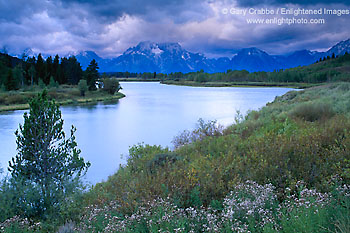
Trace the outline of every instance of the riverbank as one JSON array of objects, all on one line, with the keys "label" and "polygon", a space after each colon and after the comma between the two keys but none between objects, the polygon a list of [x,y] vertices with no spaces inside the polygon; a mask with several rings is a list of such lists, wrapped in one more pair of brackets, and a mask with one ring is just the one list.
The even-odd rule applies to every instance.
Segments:
[{"label": "riverbank", "polygon": [[116,77],[117,81],[122,82],[159,82],[162,80],[160,79],[150,79],[134,78],[117,78]]},{"label": "riverbank", "polygon": [[[79,91],[76,87],[71,87],[63,86],[63,87],[48,89],[48,95],[52,98],[54,98],[59,105],[79,105],[89,103],[93,103],[102,101],[106,101],[117,100],[126,96],[122,93],[116,93],[113,95],[111,95],[106,92],[102,90],[93,91],[91,92],[89,91],[85,93],[85,96],[81,96]],[[28,109],[29,107],[28,101],[42,91],[41,89],[36,89],[32,90],[26,90],[6,92],[0,93],[0,112],[17,110],[21,110]]]},{"label": "riverbank", "polygon": [[199,82],[183,80],[179,81],[169,80],[164,80],[166,81],[161,81],[162,84],[171,85],[187,86],[202,87],[282,87],[298,89],[303,89],[321,85],[323,84],[298,83],[291,83],[279,82],[281,83],[275,82]]},{"label": "riverbank", "polygon": [[88,232],[264,232],[348,232],[350,224],[350,179],[349,173],[350,161],[350,83],[330,83],[330,84],[287,93],[278,97],[271,103],[257,111],[251,111],[244,118],[241,114],[236,115],[235,124],[225,128],[218,126],[215,121],[207,121],[199,120],[198,127],[190,131],[185,131],[174,138],[174,150],[162,146],[141,144],[130,147],[126,165],[122,165],[114,175],[109,176],[107,181],[96,184],[91,189],[71,197],[70,202],[66,202],[60,214],[51,217],[57,221],[32,219],[33,223],[21,224],[25,221],[15,216],[11,197],[17,194],[9,189],[0,189],[0,202],[6,211],[1,218],[0,227],[5,232],[32,232],[61,232],[65,231]]},{"label": "riverbank", "polygon": [[[130,149],[127,164],[123,166],[105,182],[97,184],[85,197],[85,201],[88,205],[79,226],[82,230],[98,227],[100,232],[112,229],[123,232],[130,232],[136,229],[143,232],[154,230],[167,230],[171,232],[183,222],[183,232],[203,230],[203,224],[214,227],[207,231],[226,232],[230,231],[257,232],[319,232],[325,229],[333,232],[342,231],[350,226],[350,219],[341,217],[350,215],[350,203],[348,197],[350,189],[349,164],[350,156],[350,109],[349,105],[350,83],[334,83],[299,91],[292,91],[279,97],[259,111],[252,111],[245,117],[237,114],[236,123],[224,129],[213,122],[199,121],[198,128],[192,131],[185,131],[173,139],[175,150],[158,146],[139,144]],[[117,220],[103,222],[103,216]],[[164,216],[173,216],[164,222]],[[101,211],[96,215],[96,209]]]}]

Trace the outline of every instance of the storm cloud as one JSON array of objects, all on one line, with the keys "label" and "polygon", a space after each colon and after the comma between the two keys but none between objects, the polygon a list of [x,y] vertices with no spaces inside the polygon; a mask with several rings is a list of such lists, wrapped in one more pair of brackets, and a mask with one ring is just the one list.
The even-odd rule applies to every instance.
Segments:
[{"label": "storm cloud", "polygon": [[[101,0],[16,0],[8,1],[0,0],[0,47],[6,47],[10,53],[19,54],[24,50],[30,48],[36,53],[57,54],[64,55],[68,53],[86,50],[91,50],[103,57],[114,57],[120,54],[128,48],[135,45],[141,41],[168,42],[178,42],[186,49],[193,52],[199,52],[211,57],[231,56],[241,48],[250,47],[258,47],[272,54],[284,54],[298,49],[325,50],[339,41],[348,39],[350,35],[349,23],[350,15],[336,16],[332,15],[316,16],[325,19],[325,23],[316,25],[306,24],[301,25],[251,24],[246,23],[248,16],[225,14],[222,10],[234,8],[243,10],[249,7],[262,7],[270,9],[282,6],[295,8],[300,7],[310,8],[325,7],[332,9],[350,9],[349,1],[340,0],[329,3],[323,0],[313,1],[305,1],[267,0],[263,1],[223,0],[210,0],[206,1],[196,0],[150,0],[146,1],[134,0],[125,1]],[[276,16],[254,15],[253,19],[263,19]],[[315,16],[306,15],[307,20]]]}]

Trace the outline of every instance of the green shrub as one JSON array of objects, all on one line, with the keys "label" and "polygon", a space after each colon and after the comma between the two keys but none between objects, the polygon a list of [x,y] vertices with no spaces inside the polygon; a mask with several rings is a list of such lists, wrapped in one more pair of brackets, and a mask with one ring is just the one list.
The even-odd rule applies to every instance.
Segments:
[{"label": "green shrub", "polygon": [[156,154],[155,156],[152,160],[148,161],[147,166],[150,172],[152,173],[156,171],[157,169],[157,168],[161,167],[174,163],[180,159],[175,153],[165,153],[163,154]]},{"label": "green shrub", "polygon": [[49,88],[58,88],[59,86],[58,82],[54,80],[53,76],[51,76],[50,79],[49,84]]},{"label": "green shrub", "polygon": [[196,142],[197,141],[202,140],[207,137],[213,136],[217,137],[218,136],[223,135],[223,128],[222,126],[217,124],[217,121],[211,121],[205,122],[201,117],[198,121],[196,129],[192,131],[185,130],[179,135],[175,137],[172,141],[173,144],[175,148],[178,148],[184,145]]},{"label": "green shrub", "polygon": [[103,84],[103,90],[107,92],[112,95],[113,95],[117,92],[122,89],[117,79],[115,78],[105,78],[102,80]]},{"label": "green shrub", "polygon": [[303,120],[312,122],[323,119],[323,120],[331,118],[335,114],[330,104],[317,102],[316,103],[312,102],[310,103],[305,103],[301,104],[291,111],[290,116],[294,118],[301,119]]},{"label": "green shrub", "polygon": [[[112,223],[114,226],[122,221],[128,225],[125,232],[130,232],[136,229],[145,231],[160,230],[167,230],[175,225],[181,226],[182,231],[205,231],[201,226],[208,225],[206,218],[194,220],[186,211],[190,209],[209,218],[220,225],[214,225],[222,232],[242,231],[261,232],[286,232],[295,230],[302,231],[344,231],[349,225],[349,209],[344,198],[335,198],[334,204],[317,202],[317,197],[320,193],[310,192],[305,189],[315,188],[320,192],[331,192],[332,186],[329,182],[336,173],[347,185],[350,181],[350,119],[347,115],[350,108],[342,108],[349,100],[349,92],[335,84],[291,93],[288,97],[278,98],[272,103],[258,111],[253,111],[242,121],[223,131],[217,128],[215,123],[201,121],[195,130],[187,131],[177,138],[176,149],[171,152],[168,148],[146,145],[137,145],[131,148],[127,165],[120,167],[117,173],[110,177],[107,182],[96,185],[89,195],[87,202],[102,206],[114,200],[118,203],[118,211],[126,217]],[[144,203],[152,203],[158,197],[166,198],[172,206],[167,212],[164,207],[150,210]],[[183,214],[174,216],[167,222],[157,228],[153,223],[159,220],[166,213],[175,213]],[[300,190],[295,187],[299,179],[305,181],[304,193],[313,193],[317,196],[302,196]],[[273,202],[268,199],[258,202],[267,192],[274,196]],[[254,188],[248,189],[247,179],[254,181]],[[272,193],[262,184],[269,184],[275,187]],[[139,209],[142,222],[138,222],[135,216],[139,214]],[[286,203],[285,201],[295,204],[289,206],[276,204]],[[232,205],[228,205],[224,198],[230,198]],[[304,203],[315,203],[309,208]],[[238,189],[239,184],[244,184],[245,188]],[[191,229],[190,224],[200,224]],[[227,213],[227,218],[222,217],[221,213]],[[216,210],[214,216],[209,210]],[[152,211],[158,211],[156,217]],[[311,226],[305,226],[309,222]]]},{"label": "green shrub", "polygon": [[44,89],[46,86],[44,82],[41,78],[39,78],[38,85],[40,89]]},{"label": "green shrub", "polygon": [[78,84],[78,88],[80,92],[80,94],[81,96],[85,96],[85,93],[88,89],[87,81],[83,79],[81,79]]}]

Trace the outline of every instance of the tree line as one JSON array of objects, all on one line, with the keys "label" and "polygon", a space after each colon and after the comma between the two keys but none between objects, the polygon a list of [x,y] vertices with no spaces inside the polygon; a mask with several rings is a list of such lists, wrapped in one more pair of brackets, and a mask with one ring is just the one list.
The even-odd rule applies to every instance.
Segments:
[{"label": "tree line", "polygon": [[290,82],[313,83],[320,83],[330,81],[349,81],[349,74],[344,70],[339,67],[347,66],[350,61],[350,54],[346,53],[344,55],[340,56],[325,57],[321,59],[314,64],[308,66],[277,70],[270,72],[261,71],[259,72],[249,72],[245,70],[227,70],[226,72],[212,73],[207,73],[202,70],[201,71],[186,73],[186,74],[179,72],[172,73],[165,75],[165,79],[178,81],[182,80],[193,81],[201,83],[208,82]]},{"label": "tree line", "polygon": [[321,58],[314,64],[308,66],[277,70],[270,72],[261,71],[259,72],[249,72],[246,70],[233,70],[229,69],[225,72],[207,73],[202,70],[195,72],[184,73],[180,72],[175,72],[167,74],[161,73],[147,73],[137,74],[137,77],[144,79],[153,79],[181,81],[181,80],[192,81],[201,83],[210,82],[273,82],[320,83],[330,81],[349,81],[349,77],[347,73],[339,67],[346,66],[349,61],[350,63],[350,54],[346,53],[341,56],[336,56],[334,55]]},{"label": "tree line", "polygon": [[24,54],[21,59],[16,58],[0,52],[0,84],[1,88],[8,91],[13,90],[17,90],[26,86],[33,85],[59,85],[64,84],[77,85],[81,79],[86,80],[90,91],[96,89],[95,82],[99,77],[97,61],[92,60],[90,64],[85,71],[84,71],[74,55],[68,58],[64,57],[60,58],[58,54],[54,57],[49,56],[48,58],[44,59],[40,53],[37,57],[26,57]]}]

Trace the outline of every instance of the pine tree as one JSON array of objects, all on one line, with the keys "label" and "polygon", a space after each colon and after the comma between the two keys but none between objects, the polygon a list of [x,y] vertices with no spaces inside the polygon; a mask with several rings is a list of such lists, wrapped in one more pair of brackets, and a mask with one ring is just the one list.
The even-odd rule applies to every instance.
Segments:
[{"label": "pine tree", "polygon": [[41,52],[38,56],[37,61],[35,66],[37,77],[35,80],[36,84],[37,83],[39,79],[45,80],[45,65],[44,60],[41,54]]},{"label": "pine tree", "polygon": [[57,54],[54,58],[52,68],[52,76],[53,76],[55,81],[58,82],[59,82],[58,73],[59,65],[60,65],[59,61],[59,57]]},{"label": "pine tree", "polygon": [[90,63],[85,72],[85,78],[87,81],[88,86],[90,91],[95,90],[96,90],[96,81],[99,77],[98,69],[99,69],[97,62],[96,62],[94,58]]},{"label": "pine tree", "polygon": [[72,57],[69,57],[66,68],[67,80],[69,84],[77,85],[79,81],[82,77],[83,73],[80,63],[77,60],[75,56],[70,56]]},{"label": "pine tree", "polygon": [[9,69],[6,79],[5,83],[5,87],[7,91],[15,90],[16,88],[16,83],[14,78],[12,69]]},{"label": "pine tree", "polygon": [[46,90],[43,92],[29,102],[30,108],[29,114],[24,113],[24,122],[15,133],[17,138],[17,149],[18,153],[9,164],[9,168],[14,186],[20,184],[21,187],[26,187],[26,191],[20,192],[18,199],[18,204],[26,216],[31,216],[43,218],[49,214],[52,214],[60,211],[60,207],[69,194],[73,192],[76,186],[72,184],[78,181],[91,164],[85,163],[84,159],[80,157],[80,150],[78,149],[74,134],[76,130],[72,125],[70,136],[67,140],[63,128],[63,122],[59,108],[55,102],[48,99]]},{"label": "pine tree", "polygon": [[50,81],[50,79],[52,75],[53,68],[53,64],[52,57],[50,56],[46,59],[45,66],[46,70],[45,71],[45,77],[44,81],[46,85],[48,85]]}]

